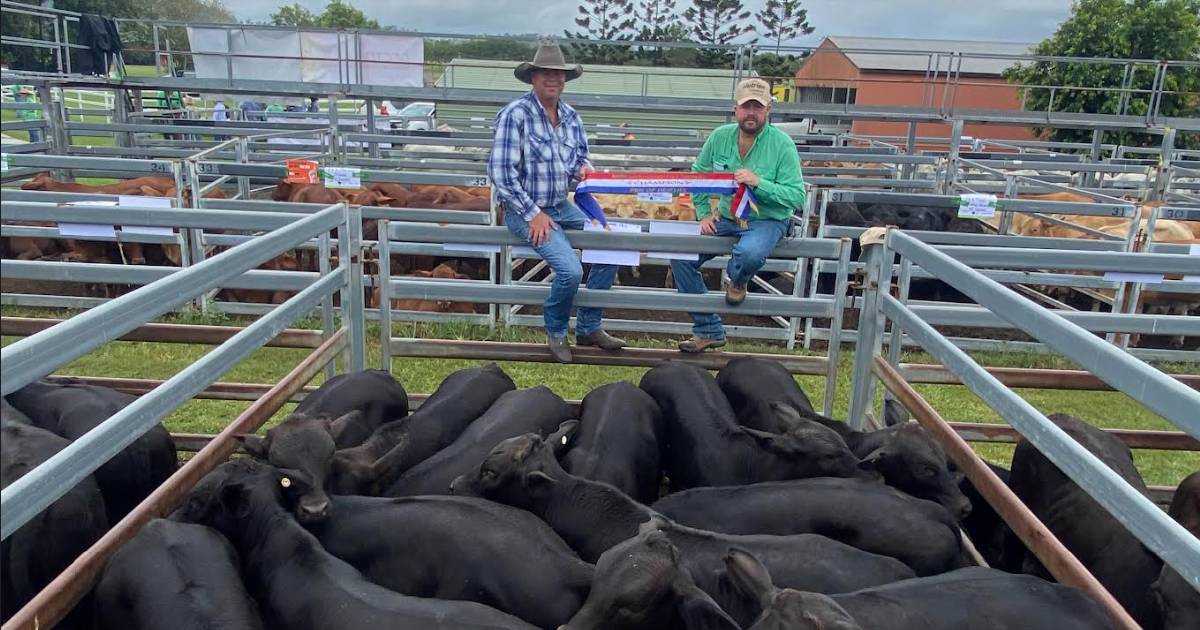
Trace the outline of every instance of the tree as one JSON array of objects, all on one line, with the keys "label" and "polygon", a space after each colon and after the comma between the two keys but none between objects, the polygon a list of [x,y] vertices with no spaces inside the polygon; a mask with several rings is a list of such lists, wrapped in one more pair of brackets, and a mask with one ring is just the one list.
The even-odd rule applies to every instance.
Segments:
[{"label": "tree", "polygon": [[[1122,97],[1119,89],[1125,77],[1125,63],[1105,64],[1076,62],[1042,61],[1016,65],[1004,71],[1007,80],[1020,84],[1026,109],[1136,115],[1147,113],[1157,66],[1152,60],[1194,60],[1200,57],[1200,0],[1078,0],[1071,15],[1053,35],[1036,46],[1033,53],[1042,56],[1089,57],[1149,60],[1134,66],[1131,86],[1134,91]],[[1159,112],[1164,117],[1196,117],[1199,113],[1194,95],[1200,91],[1200,69],[1171,66],[1166,72]],[[1149,145],[1159,142],[1158,137],[1130,132],[1110,132],[1105,139],[1133,145]],[[1061,141],[1088,141],[1091,137],[1090,130],[1052,129],[1049,137]],[[1181,138],[1180,144],[1196,146],[1197,138]],[[1051,89],[1048,85],[1091,89]]]},{"label": "tree", "polygon": [[762,26],[761,34],[769,40],[775,40],[776,55],[778,55],[783,41],[812,33],[815,29],[807,22],[807,10],[803,8],[800,0],[767,0],[763,10],[754,15],[760,22]]},{"label": "tree", "polygon": [[[754,32],[754,26],[742,23],[750,17],[750,11],[745,10],[741,0],[692,0],[692,6],[684,11],[683,18],[690,25],[692,37],[700,43],[712,45],[726,45],[739,36]],[[696,52],[701,67],[722,67],[728,64],[732,56],[731,52],[708,49]]]},{"label": "tree", "polygon": [[769,79],[792,79],[804,59],[795,55],[779,55],[771,53],[765,53],[754,56],[753,68],[761,77]]},{"label": "tree", "polygon": [[367,29],[380,29],[380,23],[376,20],[368,17],[360,10],[340,0],[332,0],[325,8],[324,12],[318,17],[318,25],[326,28]]},{"label": "tree", "polygon": [[[634,6],[631,0],[582,0],[578,8],[579,15],[574,20],[576,25],[582,29],[577,31],[564,30],[564,35],[568,38],[606,40],[632,40],[635,21],[633,17]],[[576,62],[619,64],[628,58],[628,47],[599,44],[595,45],[575,44],[571,46]]]},{"label": "tree", "polygon": [[[634,15],[636,22],[636,39],[647,42],[670,41],[688,41],[688,29],[680,23],[679,18],[675,11],[676,0],[644,0],[639,3]],[[675,49],[643,45],[638,48],[636,56],[642,62],[658,66],[677,65],[667,63],[668,53]]]},{"label": "tree", "polygon": [[275,12],[270,15],[270,23],[277,26],[315,26],[318,22],[318,17],[306,8],[298,4],[282,6]]}]

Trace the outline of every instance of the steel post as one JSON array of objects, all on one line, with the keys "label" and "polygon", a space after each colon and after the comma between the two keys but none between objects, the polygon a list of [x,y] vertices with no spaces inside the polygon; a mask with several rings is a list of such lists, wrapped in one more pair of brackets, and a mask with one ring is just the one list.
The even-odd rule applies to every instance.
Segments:
[{"label": "steel post", "polygon": [[379,297],[377,306],[380,314],[381,369],[391,372],[391,353],[390,342],[392,335],[392,315],[391,310],[392,302],[391,271],[390,267],[391,255],[389,223],[388,219],[379,219],[378,224],[378,273],[376,287],[376,291]]},{"label": "steel post", "polygon": [[827,354],[828,362],[826,374],[826,384],[823,405],[823,414],[832,418],[834,401],[836,396],[837,378],[840,356],[841,336],[849,278],[849,262],[852,244],[850,239],[842,238],[842,248],[838,261],[838,269],[833,298],[834,303],[830,326],[830,336],[828,342]]},{"label": "steel post", "polygon": [[856,345],[848,424],[856,430],[864,430],[867,426],[867,414],[873,410],[876,397],[876,385],[870,367],[874,356],[878,354],[881,347],[883,318],[879,306],[879,294],[887,292],[890,281],[891,261],[886,259],[891,257],[891,253],[881,241],[862,245],[862,256],[865,261],[866,276],[863,288],[863,298],[859,313],[859,325]]}]

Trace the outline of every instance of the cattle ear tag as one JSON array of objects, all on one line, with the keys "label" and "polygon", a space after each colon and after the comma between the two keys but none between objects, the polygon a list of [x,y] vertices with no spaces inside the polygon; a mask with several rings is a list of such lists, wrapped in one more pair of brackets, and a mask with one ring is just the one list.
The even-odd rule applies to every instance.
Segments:
[{"label": "cattle ear tag", "polygon": [[568,439],[566,435],[561,436],[561,443],[562,445],[566,445],[568,443]]},{"label": "cattle ear tag", "polygon": [[284,488],[288,488],[292,485],[292,481],[287,477],[282,477],[280,480],[280,485]]}]

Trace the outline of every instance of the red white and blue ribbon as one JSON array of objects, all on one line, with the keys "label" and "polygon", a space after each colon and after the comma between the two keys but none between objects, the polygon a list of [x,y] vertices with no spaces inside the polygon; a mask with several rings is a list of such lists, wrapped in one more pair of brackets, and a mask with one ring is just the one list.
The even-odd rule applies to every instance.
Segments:
[{"label": "red white and blue ribbon", "polygon": [[732,173],[641,172],[633,173],[592,172],[584,176],[576,188],[575,203],[592,219],[607,225],[601,208],[592,195],[597,194],[628,194],[657,192],[684,193],[731,194],[735,195],[731,209],[734,218],[743,224],[752,212],[757,213],[757,204],[749,187],[736,182]]}]

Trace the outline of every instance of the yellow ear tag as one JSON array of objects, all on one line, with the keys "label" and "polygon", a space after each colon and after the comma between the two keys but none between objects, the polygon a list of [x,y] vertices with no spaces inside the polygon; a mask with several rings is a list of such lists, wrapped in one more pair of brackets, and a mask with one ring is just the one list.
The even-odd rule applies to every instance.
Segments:
[{"label": "yellow ear tag", "polygon": [[291,479],[287,477],[283,477],[280,479],[280,483],[283,488],[289,488],[292,484]]}]

